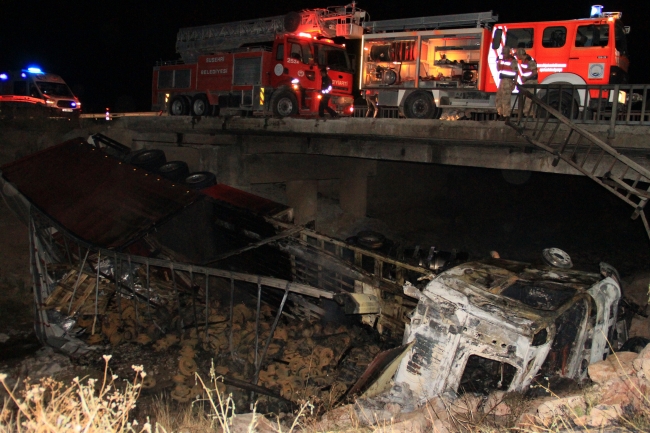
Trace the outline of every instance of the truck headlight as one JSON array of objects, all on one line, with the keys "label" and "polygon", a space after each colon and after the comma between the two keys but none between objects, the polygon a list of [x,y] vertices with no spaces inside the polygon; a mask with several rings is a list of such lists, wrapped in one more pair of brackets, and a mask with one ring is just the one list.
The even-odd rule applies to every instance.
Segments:
[{"label": "truck headlight", "polygon": [[626,92],[622,91],[619,91],[618,98],[618,103],[623,104],[627,103],[626,102]]},{"label": "truck headlight", "polygon": [[54,105],[55,103],[55,101],[50,99],[46,99],[46,101],[45,101],[47,105]]}]

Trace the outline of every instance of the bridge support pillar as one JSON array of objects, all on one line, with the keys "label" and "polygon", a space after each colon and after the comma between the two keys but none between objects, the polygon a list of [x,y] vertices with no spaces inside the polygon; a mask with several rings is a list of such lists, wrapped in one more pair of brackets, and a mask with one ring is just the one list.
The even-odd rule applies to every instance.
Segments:
[{"label": "bridge support pillar", "polygon": [[357,173],[345,176],[340,179],[340,185],[339,196],[340,206],[343,211],[356,217],[365,217],[367,210],[367,174],[363,173]]},{"label": "bridge support pillar", "polygon": [[293,180],[286,182],[286,190],[287,202],[294,210],[294,220],[295,224],[303,225],[311,221],[315,221],[317,214],[317,200],[318,180]]}]

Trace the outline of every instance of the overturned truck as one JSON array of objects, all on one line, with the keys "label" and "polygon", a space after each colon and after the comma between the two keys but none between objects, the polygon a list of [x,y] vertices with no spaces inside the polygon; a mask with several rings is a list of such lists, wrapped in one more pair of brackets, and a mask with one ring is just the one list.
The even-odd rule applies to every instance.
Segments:
[{"label": "overturned truck", "polygon": [[190,387],[190,376],[215,361],[227,384],[283,400],[315,399],[337,401],[349,394],[409,401],[409,407],[447,390],[457,391],[522,390],[540,375],[585,378],[588,364],[605,358],[616,335],[617,308],[620,296],[620,281],[614,268],[602,263],[600,275],[571,270],[569,256],[557,249],[544,250],[545,264],[534,265],[495,258],[458,264],[454,255],[443,256],[432,249],[424,261],[399,249],[388,253],[368,245],[343,241],[291,224],[291,208],[224,185],[196,186],[168,179],[154,168],[132,165],[127,148],[98,135],[92,140],[74,139],[1,167],[2,192],[6,202],[29,224],[38,337],[44,342],[74,357],[93,352],[93,348],[134,344],[163,353],[180,346],[178,371],[166,371],[174,398],[184,402],[200,391]]}]

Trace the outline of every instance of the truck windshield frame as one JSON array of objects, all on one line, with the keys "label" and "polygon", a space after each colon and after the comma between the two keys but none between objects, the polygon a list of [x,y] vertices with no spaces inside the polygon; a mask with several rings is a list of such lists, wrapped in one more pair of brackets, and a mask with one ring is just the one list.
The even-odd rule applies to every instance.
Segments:
[{"label": "truck windshield frame", "polygon": [[326,66],[333,70],[344,72],[352,72],[352,70],[348,54],[343,48],[321,43],[314,43],[314,56],[319,66]]},{"label": "truck windshield frame", "polygon": [[36,84],[40,90],[44,95],[56,97],[74,97],[73,93],[65,83],[52,82],[48,81],[41,81],[35,80]]}]

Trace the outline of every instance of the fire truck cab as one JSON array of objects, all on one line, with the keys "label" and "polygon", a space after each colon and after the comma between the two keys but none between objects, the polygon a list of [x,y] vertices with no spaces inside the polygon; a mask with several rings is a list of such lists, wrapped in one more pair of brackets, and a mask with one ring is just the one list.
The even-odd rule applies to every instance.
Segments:
[{"label": "fire truck cab", "polygon": [[0,72],[0,102],[3,106],[18,107],[33,107],[45,109],[48,115],[61,116],[67,116],[79,114],[81,107],[81,103],[61,77],[57,75],[43,72],[40,68],[30,67],[20,71],[14,71]]},{"label": "fire truck cab", "polygon": [[[496,92],[500,81],[496,60],[509,48],[524,48],[537,62],[539,84],[563,83],[581,85],[626,83],[628,66],[626,35],[629,31],[620,21],[621,13],[604,13],[600,11],[592,18],[563,21],[499,24],[489,27],[499,19],[491,11],[482,13],[371,22],[363,24],[371,32],[363,37],[360,88],[378,95],[378,105],[399,108],[401,115],[411,118],[439,118],[444,108],[463,108],[471,112],[494,111]],[[582,106],[585,98],[585,90],[548,96],[550,103],[574,99],[576,106]],[[436,30],[402,31],[413,27],[422,28],[432,27]]]}]

